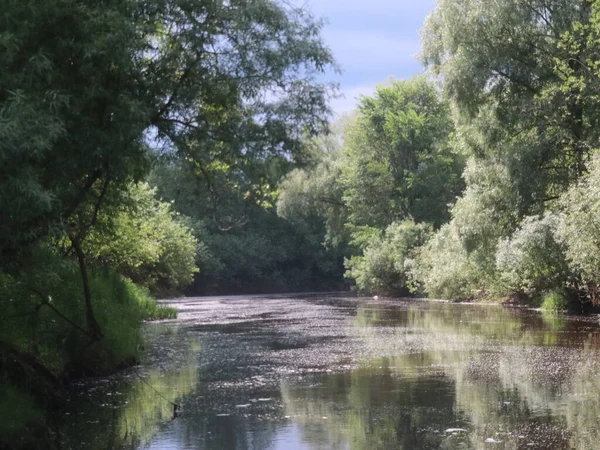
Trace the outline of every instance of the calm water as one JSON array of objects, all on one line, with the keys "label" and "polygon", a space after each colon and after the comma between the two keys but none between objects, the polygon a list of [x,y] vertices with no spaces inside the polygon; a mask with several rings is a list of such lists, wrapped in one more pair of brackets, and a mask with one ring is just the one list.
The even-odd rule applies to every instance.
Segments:
[{"label": "calm water", "polygon": [[[239,297],[191,299],[174,303],[180,310],[178,321],[146,325],[146,357],[141,366],[112,378],[90,381],[74,387],[69,407],[59,422],[59,438],[62,449],[176,449],[247,450],[272,449],[600,449],[600,331],[597,318],[569,318],[495,306],[459,305],[413,301],[389,301],[316,295],[312,296]],[[171,401],[182,406],[175,418]]]}]

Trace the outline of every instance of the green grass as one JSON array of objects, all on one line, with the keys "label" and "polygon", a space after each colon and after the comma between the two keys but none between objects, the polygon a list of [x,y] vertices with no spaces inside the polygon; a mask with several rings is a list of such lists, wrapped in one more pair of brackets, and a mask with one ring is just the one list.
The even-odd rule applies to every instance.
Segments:
[{"label": "green grass", "polygon": [[135,286],[138,290],[136,294],[136,300],[141,310],[142,319],[151,321],[156,320],[160,320],[173,319],[177,317],[177,309],[161,305],[153,298],[151,296],[147,289],[142,288]]},{"label": "green grass", "polygon": [[[110,270],[88,268],[91,295],[94,314],[104,337],[90,345],[90,338],[84,331],[86,327],[85,303],[79,269],[75,261],[67,260],[41,247],[37,252],[32,254],[30,264],[37,269],[13,273],[0,272],[0,342],[23,353],[31,355],[57,377],[64,375],[95,375],[111,373],[120,368],[135,363],[139,358],[142,346],[140,323],[144,320],[173,319],[177,313],[175,309],[161,306],[153,299],[148,290]],[[28,390],[37,380],[29,380],[25,383],[8,373],[0,376],[0,447],[10,443],[13,435],[20,439],[24,436],[34,444],[14,443],[19,448],[38,448],[38,440],[43,440],[45,412],[43,406],[46,399],[34,397]]]},{"label": "green grass", "polygon": [[[61,260],[46,252],[41,252],[36,262],[37,270],[15,275],[0,273],[0,309],[5,317],[0,328],[0,341],[5,342],[26,353],[35,354],[40,361],[58,376],[66,370],[85,368],[85,372],[106,373],[138,359],[141,346],[139,324],[144,320],[174,319],[177,313],[175,309],[161,306],[152,298],[148,290],[110,270],[90,269],[89,273],[93,310],[104,336],[101,340],[89,345],[89,336],[69,323],[73,322],[85,330],[86,325],[82,283],[77,265],[73,262]],[[42,300],[47,301],[68,320],[59,315],[48,306],[39,306]]]}]

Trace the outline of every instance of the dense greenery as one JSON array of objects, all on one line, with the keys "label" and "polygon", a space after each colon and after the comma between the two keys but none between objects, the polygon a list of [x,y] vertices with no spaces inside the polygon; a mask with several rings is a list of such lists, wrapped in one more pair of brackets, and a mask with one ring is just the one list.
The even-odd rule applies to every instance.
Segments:
[{"label": "dense greenery", "polygon": [[295,170],[283,181],[278,205],[280,214],[295,222],[310,220],[320,217],[326,232],[324,242],[346,257],[346,277],[353,279],[361,290],[376,293],[393,294],[408,293],[410,261],[414,258],[414,250],[424,244],[431,232],[449,219],[449,206],[464,187],[460,176],[465,160],[453,147],[453,125],[449,106],[432,83],[421,77],[406,81],[396,81],[379,86],[374,97],[363,97],[354,116],[343,119],[335,128],[336,136],[314,140],[313,164],[307,168]]},{"label": "dense greenery", "polygon": [[[268,208],[273,206],[277,177],[304,154],[305,138],[327,129],[328,99],[334,88],[316,78],[334,65],[331,53],[320,39],[321,23],[310,14],[274,0],[224,2],[176,0],[51,0],[7,1],[0,12],[0,247],[0,369],[3,412],[11,398],[22,394],[38,406],[59,404],[63,377],[78,374],[99,374],[134,362],[141,346],[137,326],[143,318],[172,318],[173,311],[158,307],[150,295],[181,293],[200,271],[225,282],[242,265],[245,278],[265,278],[285,264],[290,268],[279,289],[296,276],[297,269],[321,244],[307,233],[297,232]],[[192,185],[200,180],[209,187],[197,195],[195,208],[182,215],[185,205],[168,190],[180,185]],[[257,233],[227,234],[225,230],[239,227],[252,222]],[[304,279],[321,270],[316,261],[298,269]],[[262,249],[272,231],[282,235],[267,253]],[[176,179],[150,174],[177,168]],[[21,427],[32,419],[44,415],[24,413]],[[287,243],[287,234],[291,228],[298,240]],[[325,257],[323,270],[336,271]],[[253,207],[254,220],[241,211]],[[8,438],[3,427],[0,445]],[[158,197],[176,200],[174,206]],[[251,271],[258,260],[258,275]]]},{"label": "dense greenery", "polygon": [[285,217],[318,216],[327,225],[324,241],[343,245],[348,276],[364,292],[401,295],[408,292],[455,300],[477,298],[526,301],[552,309],[579,308],[586,304],[598,305],[598,173],[598,107],[600,2],[585,0],[572,1],[504,0],[465,1],[440,0],[424,25],[422,59],[433,81],[421,77],[380,86],[373,97],[363,97],[356,112],[341,123],[333,146],[321,143],[322,154],[317,164],[292,174],[281,184],[280,211]]},{"label": "dense greenery", "polygon": [[[389,295],[419,294],[450,299],[488,298],[527,301],[553,309],[599,303],[600,158],[597,153],[600,124],[600,0],[440,0],[424,26],[422,59],[430,75],[380,85],[373,96],[361,98],[357,110],[328,127],[328,101],[335,90],[320,74],[335,67],[332,55],[320,38],[321,21],[282,0],[198,1],[181,0],[7,1],[0,12],[0,309],[0,368],[4,398],[23,397],[26,404],[54,403],[64,375],[103,373],[134,361],[140,346],[137,324],[144,318],[170,318],[174,312],[157,306],[152,295],[338,289],[349,279],[360,291]],[[42,417],[33,411],[22,417]]]}]

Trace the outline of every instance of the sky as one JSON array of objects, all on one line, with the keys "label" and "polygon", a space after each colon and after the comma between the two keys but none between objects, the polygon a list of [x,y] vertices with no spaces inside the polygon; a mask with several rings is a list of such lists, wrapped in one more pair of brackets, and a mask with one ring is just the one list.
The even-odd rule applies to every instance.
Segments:
[{"label": "sky", "polygon": [[391,78],[404,79],[423,72],[422,64],[414,58],[419,52],[420,42],[419,33],[425,18],[434,8],[436,0],[307,0],[305,4],[297,0],[296,5],[302,4],[316,16],[328,21],[321,34],[325,42],[331,49],[342,70],[342,75],[330,74],[327,78],[339,83],[343,98],[333,100],[332,108],[337,115],[350,111],[357,105],[357,96],[373,94],[376,85]]}]

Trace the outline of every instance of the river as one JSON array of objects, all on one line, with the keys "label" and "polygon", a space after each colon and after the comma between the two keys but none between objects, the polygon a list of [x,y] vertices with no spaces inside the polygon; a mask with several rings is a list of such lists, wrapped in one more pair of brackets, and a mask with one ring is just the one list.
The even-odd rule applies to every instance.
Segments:
[{"label": "river", "polygon": [[179,312],[178,320],[144,324],[146,353],[141,365],[114,376],[74,384],[67,407],[58,421],[56,439],[62,449],[111,449],[310,450],[333,449],[600,449],[600,330],[597,317],[565,317],[522,309],[409,300],[385,300],[353,297],[342,294],[314,294],[310,295],[211,297],[169,301]]}]

